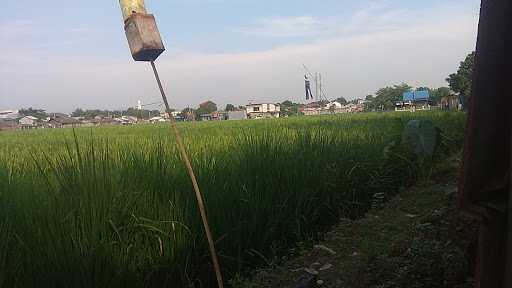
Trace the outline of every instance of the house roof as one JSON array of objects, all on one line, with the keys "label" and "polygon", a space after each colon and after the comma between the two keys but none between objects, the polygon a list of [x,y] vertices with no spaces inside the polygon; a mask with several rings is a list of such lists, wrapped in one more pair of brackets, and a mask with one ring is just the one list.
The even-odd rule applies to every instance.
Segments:
[{"label": "house roof", "polygon": [[418,91],[408,91],[403,93],[403,101],[421,101],[428,100],[430,97],[430,95],[428,91],[426,90],[422,90]]},{"label": "house roof", "polygon": [[254,106],[265,105],[265,104],[279,106],[281,105],[278,103],[250,103],[247,105],[245,106]]},{"label": "house roof", "polygon": [[32,116],[28,115],[29,116],[25,116],[20,119],[27,118],[33,120],[40,120],[36,117]]},{"label": "house roof", "polygon": [[81,122],[79,121],[63,114],[56,113],[53,118],[52,116],[50,120],[61,124],[76,124]]}]

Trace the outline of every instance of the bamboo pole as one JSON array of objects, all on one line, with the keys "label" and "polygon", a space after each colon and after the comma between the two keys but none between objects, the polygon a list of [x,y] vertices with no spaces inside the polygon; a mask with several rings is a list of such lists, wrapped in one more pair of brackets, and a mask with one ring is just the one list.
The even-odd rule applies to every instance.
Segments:
[{"label": "bamboo pole", "polygon": [[211,258],[214,268],[219,288],[224,288],[222,275],[218,259],[212,234],[209,225],[203,197],[200,191],[200,189],[189,158],[175,120],[171,113],[170,107],[165,93],[154,61],[152,61],[151,64],[164,103],[171,120],[171,125],[174,132],[179,152],[180,150],[181,157],[185,165],[193,185],[194,190],[206,235],[207,237]]}]

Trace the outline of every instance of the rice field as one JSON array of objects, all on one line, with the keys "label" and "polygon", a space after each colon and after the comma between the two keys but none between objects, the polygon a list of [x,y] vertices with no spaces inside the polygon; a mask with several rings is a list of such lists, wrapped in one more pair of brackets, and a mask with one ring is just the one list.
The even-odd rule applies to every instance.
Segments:
[{"label": "rice field", "polygon": [[[0,135],[0,287],[215,287],[207,246],[191,183],[180,159],[169,125],[142,125],[130,127],[113,127],[7,132]],[[341,217],[357,218],[371,207],[376,194],[390,197],[429,171],[429,161],[419,161],[401,143],[401,132],[410,119],[430,119],[442,130],[441,141],[435,157],[443,157],[462,148],[464,113],[430,112],[425,113],[384,113],[228,122],[200,122],[179,124],[204,196],[224,275],[228,279],[288,255],[298,243],[311,243]]]}]

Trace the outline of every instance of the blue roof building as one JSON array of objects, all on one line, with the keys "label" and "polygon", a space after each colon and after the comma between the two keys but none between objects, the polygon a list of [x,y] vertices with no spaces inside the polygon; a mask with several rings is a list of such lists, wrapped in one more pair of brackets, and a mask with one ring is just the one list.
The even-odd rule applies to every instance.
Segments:
[{"label": "blue roof building", "polygon": [[430,95],[428,91],[429,90],[422,90],[418,91],[408,91],[403,93],[403,101],[406,102],[412,102],[425,101],[429,101],[430,99]]},{"label": "blue roof building", "polygon": [[407,111],[426,110],[430,110],[430,103],[431,105],[429,90],[417,90],[415,91],[411,90],[403,93],[402,97],[402,101],[397,102],[395,109],[397,111]]}]

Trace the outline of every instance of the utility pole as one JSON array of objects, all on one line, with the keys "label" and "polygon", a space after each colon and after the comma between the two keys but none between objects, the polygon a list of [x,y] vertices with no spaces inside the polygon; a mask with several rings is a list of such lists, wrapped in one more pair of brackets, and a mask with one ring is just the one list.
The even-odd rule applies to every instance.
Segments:
[{"label": "utility pole", "polygon": [[318,102],[318,100],[319,92],[318,85],[319,76],[317,75],[319,75],[318,72],[315,72],[315,96]]},{"label": "utility pole", "polygon": [[322,76],[320,72],[319,75],[319,86],[320,98],[317,99],[321,100],[322,96]]}]

